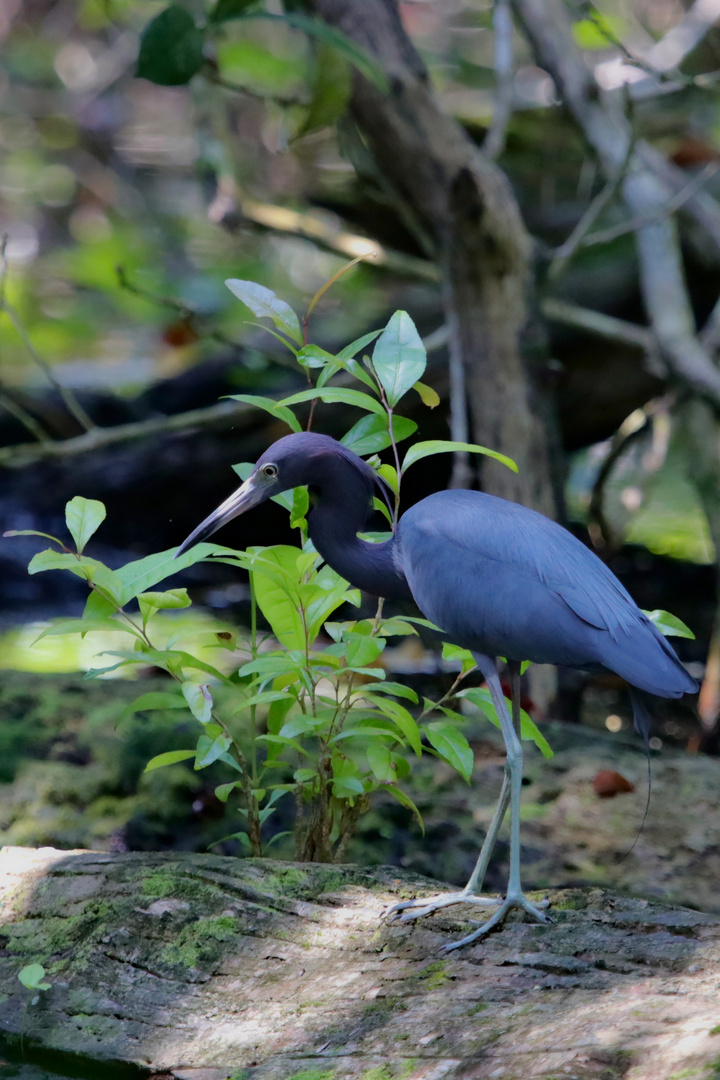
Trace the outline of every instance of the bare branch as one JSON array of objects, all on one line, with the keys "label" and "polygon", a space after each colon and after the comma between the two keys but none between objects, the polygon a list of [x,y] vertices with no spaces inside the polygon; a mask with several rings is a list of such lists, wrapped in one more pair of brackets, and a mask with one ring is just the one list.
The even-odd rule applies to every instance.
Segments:
[{"label": "bare branch", "polygon": [[[653,219],[653,223],[641,226],[636,232],[640,265],[640,282],[646,309],[659,350],[672,375],[694,392],[709,400],[717,411],[720,407],[720,374],[695,334],[694,320],[685,284],[679,244],[674,219],[660,219],[672,193],[658,175],[649,169],[638,146],[630,155],[629,166],[622,183],[623,197],[632,219]],[[598,94],[596,86],[573,39],[569,20],[560,0],[513,0],[516,15],[534,51],[537,62],[550,73],[566,106],[570,110],[609,179],[616,176],[632,142],[632,129],[626,117]]]},{"label": "bare branch", "polygon": [[509,0],[495,0],[493,11],[493,24],[495,33],[494,54],[494,64],[496,79],[496,88],[493,106],[492,122],[483,143],[483,151],[488,157],[495,159],[504,151],[507,127],[512,112],[513,96],[513,26]]},{"label": "bare branch", "polygon": [[21,468],[45,459],[60,459],[95,451],[125,442],[197,428],[226,429],[253,415],[252,406],[239,403],[223,401],[215,405],[170,416],[105,428],[96,427],[77,437],[58,441],[21,444],[0,448],[0,468]]},{"label": "bare branch", "polygon": [[653,335],[648,329],[621,319],[567,302],[552,298],[545,298],[541,304],[541,309],[545,317],[552,321],[575,327],[611,341],[637,348],[648,354],[653,354],[656,350]]}]

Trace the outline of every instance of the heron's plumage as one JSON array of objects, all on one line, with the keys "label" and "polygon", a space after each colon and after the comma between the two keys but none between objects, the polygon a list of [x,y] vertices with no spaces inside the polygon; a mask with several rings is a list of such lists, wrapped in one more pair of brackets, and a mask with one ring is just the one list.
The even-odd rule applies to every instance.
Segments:
[{"label": "heron's plumage", "polygon": [[678,697],[697,688],[694,680],[687,673],[670,646],[605,564],[567,530],[540,514],[498,497],[471,491],[443,491],[428,497],[402,515],[398,532],[403,568],[417,605],[455,641],[487,655],[584,668],[602,666],[616,672],[639,688],[664,697]]}]

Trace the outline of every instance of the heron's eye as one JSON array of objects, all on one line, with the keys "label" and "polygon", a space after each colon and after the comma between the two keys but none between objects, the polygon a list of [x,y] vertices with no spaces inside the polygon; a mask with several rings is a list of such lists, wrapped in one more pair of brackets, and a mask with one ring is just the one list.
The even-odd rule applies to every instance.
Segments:
[{"label": "heron's eye", "polygon": [[278,469],[277,465],[272,463],[268,463],[262,467],[262,472],[265,477],[269,479],[273,479],[277,478],[278,474]]}]

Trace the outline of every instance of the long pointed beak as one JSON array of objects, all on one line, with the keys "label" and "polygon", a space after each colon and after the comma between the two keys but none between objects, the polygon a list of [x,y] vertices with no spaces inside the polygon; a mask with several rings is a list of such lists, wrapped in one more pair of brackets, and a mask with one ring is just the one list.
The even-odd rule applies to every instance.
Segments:
[{"label": "long pointed beak", "polygon": [[208,537],[229,521],[255,506],[266,499],[270,493],[251,476],[248,480],[203,521],[186,539],[179,547],[174,557],[178,557],[195,545]]}]

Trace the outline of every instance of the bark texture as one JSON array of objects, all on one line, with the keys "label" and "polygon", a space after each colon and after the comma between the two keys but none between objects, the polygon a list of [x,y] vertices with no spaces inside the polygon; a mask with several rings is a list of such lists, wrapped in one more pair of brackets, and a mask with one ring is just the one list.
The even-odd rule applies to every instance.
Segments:
[{"label": "bark texture", "polygon": [[[5,848],[0,858],[3,948],[0,960],[0,1025],[7,1042],[30,1066],[43,1049],[50,1060],[77,1071],[83,1060],[102,1062],[101,1076],[161,1073],[184,1080],[256,1080],[368,1078],[509,1078],[543,1080],[564,1076],[653,1080],[673,1076],[713,1076],[720,1052],[716,987],[720,976],[720,918],[651,901],[618,897],[600,889],[553,891],[553,925],[511,924],[485,942],[442,958],[436,949],[459,930],[468,911],[452,910],[412,928],[386,926],[377,920],[383,903],[432,887],[432,882],[388,868],[325,867],[183,854],[117,854]],[[42,961],[52,986],[34,1003],[16,978],[19,967]]]},{"label": "bark texture", "polygon": [[553,488],[547,422],[550,412],[535,386],[522,354],[519,338],[527,320],[526,294],[529,286],[530,240],[507,178],[499,168],[480,151],[454,120],[442,112],[431,90],[426,69],[402,27],[396,0],[310,0],[308,6],[366,50],[389,76],[389,91],[385,93],[356,73],[350,111],[370,154],[378,182],[390,193],[429,254],[441,267],[449,340],[451,372],[464,371],[474,440],[513,456],[521,466],[518,476],[495,463],[482,463],[483,489],[556,516],[558,503]]}]

